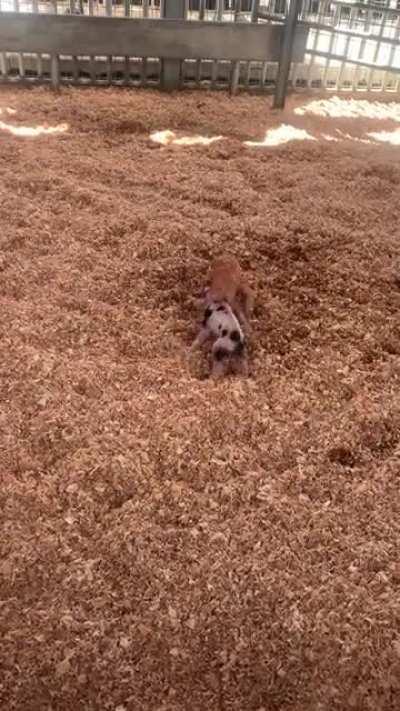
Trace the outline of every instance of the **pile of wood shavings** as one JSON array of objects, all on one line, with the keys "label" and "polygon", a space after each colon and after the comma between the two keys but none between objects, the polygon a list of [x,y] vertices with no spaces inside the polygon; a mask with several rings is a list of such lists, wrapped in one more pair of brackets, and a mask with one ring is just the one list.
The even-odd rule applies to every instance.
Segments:
[{"label": "pile of wood shavings", "polygon": [[[400,176],[398,148],[308,142],[261,150],[245,148],[243,140],[259,140],[277,120],[262,98],[191,94],[168,97],[151,92],[71,91],[54,98],[49,92],[5,90],[0,93],[0,106],[15,108],[14,125],[70,125],[67,133],[24,140],[8,134],[0,136],[0,368],[1,487],[0,588],[1,706],[5,709],[95,709],[119,711],[206,711],[312,711],[397,709],[400,703],[400,568],[399,564],[400,364]],[[209,382],[207,357],[187,355],[198,317],[192,301],[203,285],[210,257],[225,249],[237,254],[257,293],[250,378]],[[153,146],[149,133],[168,129],[180,134],[225,135],[227,139],[207,147]],[[309,118],[301,125],[310,131],[321,118]]]}]

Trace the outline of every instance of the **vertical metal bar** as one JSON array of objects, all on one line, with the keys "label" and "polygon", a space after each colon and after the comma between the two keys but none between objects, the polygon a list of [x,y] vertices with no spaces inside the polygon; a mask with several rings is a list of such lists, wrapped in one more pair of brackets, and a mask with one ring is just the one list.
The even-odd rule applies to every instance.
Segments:
[{"label": "vertical metal bar", "polygon": [[300,12],[302,0],[291,0],[285,25],[280,57],[278,73],[275,92],[274,102],[273,107],[279,109],[283,109],[285,102],[287,89],[287,85],[290,69],[293,45],[299,12]]},{"label": "vertical metal bar", "polygon": [[182,60],[180,70],[179,85],[183,87],[185,86],[185,84],[187,76],[187,62]]},{"label": "vertical metal bar", "polygon": [[[361,38],[358,55],[358,60],[362,63],[365,51],[366,45],[366,39],[367,34],[370,30],[371,20],[372,14],[370,10],[367,10],[364,19],[364,24],[363,29],[366,34],[366,36]],[[371,74],[371,70],[369,68],[367,71],[368,80],[367,83],[367,88],[368,86],[369,78]],[[357,90],[359,83],[357,79],[357,86],[355,87]],[[362,72],[362,68],[360,65],[359,71]],[[356,77],[358,73],[356,70]]]},{"label": "vertical metal bar", "polygon": [[[141,81],[140,79],[141,86],[145,87],[147,84],[148,62],[146,57],[141,58]],[[149,14],[149,0],[142,0],[142,14],[144,19],[148,18]],[[131,0],[124,0],[129,3]]]},{"label": "vertical metal bar", "polygon": [[[17,56],[18,67],[19,75],[21,79],[25,78],[25,68],[23,58],[23,56],[20,52]],[[20,11],[20,5],[19,0],[13,0],[13,6],[14,12],[19,13]]]},{"label": "vertical metal bar", "polygon": [[[345,67],[351,39],[351,34],[347,35],[344,49],[343,54],[344,59],[341,64],[337,80],[337,87],[340,91],[341,82]],[[353,23],[353,8],[350,9],[349,30]]]},{"label": "vertical metal bar", "polygon": [[112,55],[111,57],[110,55],[106,57],[106,78],[107,84],[111,85],[112,75]]},{"label": "vertical metal bar", "polygon": [[41,54],[37,54],[36,60],[37,70],[37,78],[40,79],[42,78],[43,74],[43,67],[42,56]]},{"label": "vertical metal bar", "polygon": [[218,74],[218,60],[214,60],[212,63],[211,80],[211,84],[212,88],[215,88],[216,82],[217,84]]},{"label": "vertical metal bar", "polygon": [[[150,67],[151,71],[151,75],[152,83],[161,88],[162,80],[162,60],[157,59],[153,62],[152,62]],[[149,77],[147,77],[147,82],[149,81]]]},{"label": "vertical metal bar", "polygon": [[251,67],[251,61],[248,61],[246,66],[245,85],[246,89],[248,89],[250,85]]},{"label": "vertical metal bar", "polygon": [[223,17],[225,4],[225,0],[217,0],[217,9],[216,18],[218,22],[222,21]]},{"label": "vertical metal bar", "polygon": [[[400,13],[397,17],[397,21],[395,30],[394,35],[394,39],[398,41],[399,43],[400,27]],[[397,45],[393,44],[390,50],[390,54],[388,64],[389,67],[392,67],[395,54],[396,50],[396,46]],[[396,86],[398,86],[398,82],[397,81]]]},{"label": "vertical metal bar", "polygon": [[88,0],[88,12],[89,16],[93,16],[94,12],[94,0]]},{"label": "vertical metal bar", "polygon": [[129,85],[130,81],[130,57],[125,55],[124,60],[124,83],[125,85]]},{"label": "vertical metal bar", "polygon": [[196,63],[196,82],[197,86],[200,86],[201,82],[201,72],[202,68],[201,59],[198,59]]},{"label": "vertical metal bar", "polygon": [[[196,70],[195,74],[196,74],[195,80],[197,85],[200,86],[202,69],[201,59],[200,59],[196,61]],[[200,21],[204,21],[205,17],[205,0],[199,0],[199,11],[198,20]]]},{"label": "vertical metal bar", "polygon": [[241,0],[234,0],[234,21],[237,22],[240,16],[241,8]]},{"label": "vertical metal bar", "polygon": [[56,14],[57,16],[58,12],[57,0],[51,0],[55,16]]},{"label": "vertical metal bar", "polygon": [[266,60],[263,64],[262,70],[261,81],[261,88],[264,88],[266,82],[268,69],[268,63]]},{"label": "vertical metal bar", "polygon": [[[386,22],[387,16],[382,8],[382,19],[379,33],[375,48],[373,60],[373,64],[377,64],[379,53],[382,43],[383,34],[386,27]],[[386,72],[384,72],[382,83],[382,89],[384,88],[386,79]],[[372,70],[370,74],[369,80],[369,84],[372,85],[372,81],[373,75],[374,70]],[[370,86],[367,87],[370,89]]]},{"label": "vertical metal bar", "polygon": [[[201,80],[202,66],[201,59],[200,59],[196,61],[196,76],[195,80],[197,85],[200,86]],[[200,21],[204,21],[205,15],[205,0],[199,0],[199,11],[198,20]]]},{"label": "vertical metal bar", "polygon": [[0,71],[3,78],[4,79],[8,78],[8,67],[7,56],[4,52],[0,52]]},{"label": "vertical metal bar", "polygon": [[21,79],[24,79],[25,77],[25,70],[24,57],[22,53],[18,54],[18,60],[19,74]]},{"label": "vertical metal bar", "polygon": [[[336,37],[335,34],[335,28],[339,22],[340,6],[336,4],[333,17],[332,26],[332,30],[329,45],[328,53],[331,54],[333,53],[333,48]],[[326,63],[322,79],[322,85],[325,89],[327,84],[328,78],[328,74],[330,66],[330,59],[328,56]]]},{"label": "vertical metal bar", "polygon": [[296,88],[298,71],[299,71],[299,64],[301,63],[293,63],[293,61],[291,66],[292,68],[292,75],[291,80],[292,88],[294,89]]},{"label": "vertical metal bar", "polygon": [[60,63],[58,55],[52,54],[51,57],[51,81],[53,89],[58,90],[60,85]]},{"label": "vertical metal bar", "polygon": [[385,28],[385,20],[387,16],[383,10],[382,12],[382,20],[378,37],[376,44],[373,61],[374,65],[377,61],[382,42],[383,35]]},{"label": "vertical metal bar", "polygon": [[[107,83],[110,85],[112,81],[112,56],[108,55],[106,59],[106,71]],[[105,12],[107,17],[112,17],[113,9],[113,4],[112,0],[105,0]]]},{"label": "vertical metal bar", "polygon": [[95,57],[90,55],[89,60],[89,69],[90,79],[93,84],[97,83],[96,82],[96,76]]},{"label": "vertical metal bar", "polygon": [[372,19],[372,12],[371,10],[367,10],[367,13],[366,18],[364,22],[364,30],[366,34],[369,34],[371,29]]},{"label": "vertical metal bar", "polygon": [[38,0],[32,0],[32,11],[34,14],[38,14],[39,12]]},{"label": "vertical metal bar", "polygon": [[251,22],[253,23],[257,23],[258,21],[259,0],[252,0],[251,9]]},{"label": "vertical metal bar", "polygon": [[232,62],[231,63],[231,73],[230,90],[232,94],[236,94],[238,89],[240,73],[240,61],[234,61]]},{"label": "vertical metal bar", "polygon": [[124,16],[126,17],[130,17],[130,0],[124,0]]},{"label": "vertical metal bar", "polygon": [[74,83],[78,83],[79,82],[80,72],[79,61],[77,56],[73,56],[72,58],[73,62],[73,77]]},{"label": "vertical metal bar", "polygon": [[142,58],[141,65],[141,84],[144,88],[147,84],[147,77],[148,65],[147,58]]},{"label": "vertical metal bar", "polygon": [[[308,86],[311,84],[311,80],[313,67],[315,62],[315,54],[312,54],[309,62],[306,81]],[[317,50],[320,37],[320,31],[318,27],[315,31],[313,44],[312,48],[314,52]]]},{"label": "vertical metal bar", "polygon": [[[162,88],[169,91],[179,88],[181,81],[181,75],[182,67],[181,60],[173,59],[166,59],[162,58],[161,79]],[[186,0],[162,0],[161,11],[161,17],[168,19],[185,19],[186,15]]]},{"label": "vertical metal bar", "polygon": [[366,34],[364,38],[363,36],[360,43],[358,58],[361,61],[363,58],[365,50],[367,33],[369,32],[370,24],[371,11],[368,11],[367,14],[364,24],[364,28],[363,28]]}]

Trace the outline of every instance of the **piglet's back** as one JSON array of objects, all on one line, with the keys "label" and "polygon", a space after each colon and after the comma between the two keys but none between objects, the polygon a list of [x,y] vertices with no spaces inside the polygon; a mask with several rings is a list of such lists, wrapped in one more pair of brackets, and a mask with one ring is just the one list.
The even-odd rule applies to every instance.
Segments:
[{"label": "piglet's back", "polygon": [[241,271],[240,266],[236,258],[230,255],[225,254],[218,257],[212,262],[209,275],[210,291],[210,295],[213,300],[218,301],[226,300],[231,304],[234,302],[237,291],[240,285],[241,277]]}]

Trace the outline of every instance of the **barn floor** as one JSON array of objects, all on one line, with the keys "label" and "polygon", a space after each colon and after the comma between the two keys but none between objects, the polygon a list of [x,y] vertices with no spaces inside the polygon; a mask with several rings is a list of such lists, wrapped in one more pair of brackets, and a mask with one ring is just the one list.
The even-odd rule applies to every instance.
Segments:
[{"label": "barn floor", "polygon": [[[306,140],[272,148],[248,148],[243,140],[261,141],[267,129],[281,123],[264,98],[195,93],[168,97],[149,91],[65,90],[55,98],[46,90],[10,89],[0,90],[0,368],[0,512],[2,524],[0,542],[0,708],[28,711],[108,710],[113,711],[388,711],[400,708],[400,240],[400,147],[350,141]],[[225,249],[237,253],[257,292],[250,379],[209,382],[207,354],[188,354],[198,316],[192,301],[202,287],[210,256]],[[292,99],[281,121],[322,137],[339,128],[345,134],[396,128],[393,120],[294,116],[293,109],[310,101],[303,96]],[[167,129],[181,135],[226,136],[209,146],[156,145],[148,134]],[[36,137],[14,135],[9,127],[67,126],[64,132]]]}]

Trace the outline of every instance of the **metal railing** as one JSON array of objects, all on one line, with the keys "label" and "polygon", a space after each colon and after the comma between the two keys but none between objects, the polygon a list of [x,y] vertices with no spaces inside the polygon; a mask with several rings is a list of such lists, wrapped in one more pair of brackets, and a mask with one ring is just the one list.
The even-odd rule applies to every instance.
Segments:
[{"label": "metal railing", "polygon": [[[303,0],[298,21],[309,29],[305,58],[300,62],[292,63],[289,82],[292,87],[341,91],[400,91],[400,0],[377,0],[369,2],[352,2],[348,0]],[[186,86],[227,87],[250,90],[271,90],[275,87],[278,65],[276,61],[216,61],[205,58],[200,60],[183,60],[181,74],[182,84]],[[81,14],[100,17],[121,17],[158,19],[162,14],[162,0],[0,0],[0,13],[9,11],[48,14]],[[70,57],[62,58],[62,80],[82,83],[93,82],[95,76],[100,83],[158,84],[161,64],[157,58],[131,58],[129,73],[122,57],[83,57],[79,61],[79,66],[72,67]],[[186,0],[186,19],[194,21],[280,24],[284,23],[289,0]],[[45,81],[50,77],[50,58],[43,56],[40,61],[30,55],[21,61],[21,56],[3,52],[0,56],[0,75],[4,80]],[[106,60],[107,68],[102,72],[102,65]]]}]

